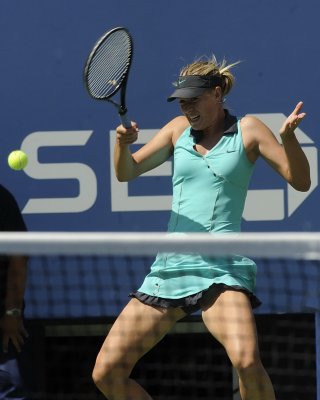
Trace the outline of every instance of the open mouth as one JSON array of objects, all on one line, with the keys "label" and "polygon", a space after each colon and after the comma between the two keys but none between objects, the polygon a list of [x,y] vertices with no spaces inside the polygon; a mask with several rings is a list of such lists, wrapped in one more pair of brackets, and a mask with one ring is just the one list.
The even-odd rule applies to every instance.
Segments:
[{"label": "open mouth", "polygon": [[190,122],[193,123],[197,122],[200,118],[200,115],[196,115],[198,116],[188,116]]}]

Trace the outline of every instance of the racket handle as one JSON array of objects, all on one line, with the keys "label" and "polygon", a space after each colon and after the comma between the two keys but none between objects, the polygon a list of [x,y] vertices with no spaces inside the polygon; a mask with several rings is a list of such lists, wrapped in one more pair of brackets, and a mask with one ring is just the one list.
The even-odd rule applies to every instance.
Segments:
[{"label": "racket handle", "polygon": [[121,122],[124,127],[127,128],[131,128],[131,122],[127,114],[128,113],[121,114],[123,113],[119,113]]}]

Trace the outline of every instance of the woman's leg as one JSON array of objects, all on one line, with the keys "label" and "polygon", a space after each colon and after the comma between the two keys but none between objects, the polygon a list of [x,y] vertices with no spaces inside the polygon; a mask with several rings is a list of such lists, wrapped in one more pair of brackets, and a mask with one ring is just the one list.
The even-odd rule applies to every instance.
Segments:
[{"label": "woman's leg", "polygon": [[133,368],[138,360],[153,347],[159,342],[178,320],[186,315],[181,309],[166,309],[149,306],[142,303],[136,299],[132,299],[127,305],[116,320],[104,342],[97,357],[95,366],[93,372],[93,379],[100,391],[110,400],[150,400],[151,398],[141,386],[129,377]]},{"label": "woman's leg", "polygon": [[240,393],[243,400],[275,400],[275,396],[271,381],[261,362],[258,347],[258,342],[255,321],[250,302],[247,296],[241,292],[231,290],[227,290],[219,295],[219,296],[211,306],[203,310],[202,315],[205,325],[215,338],[224,346],[233,365],[236,369],[239,377]]}]

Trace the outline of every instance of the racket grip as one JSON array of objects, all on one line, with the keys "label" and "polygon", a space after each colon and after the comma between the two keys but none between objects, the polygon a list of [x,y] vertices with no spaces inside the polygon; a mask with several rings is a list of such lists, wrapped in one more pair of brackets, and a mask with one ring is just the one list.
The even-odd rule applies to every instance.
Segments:
[{"label": "racket grip", "polygon": [[125,128],[131,128],[131,122],[127,114],[128,113],[121,114],[123,113],[118,114],[120,115],[120,119],[122,124]]}]

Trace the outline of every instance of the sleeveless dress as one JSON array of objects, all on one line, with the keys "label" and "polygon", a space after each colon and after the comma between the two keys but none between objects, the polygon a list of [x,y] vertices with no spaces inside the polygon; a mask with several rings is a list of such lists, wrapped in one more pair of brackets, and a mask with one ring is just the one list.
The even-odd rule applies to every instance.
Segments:
[{"label": "sleeveless dress", "polygon": [[[218,233],[239,232],[248,187],[254,166],[248,159],[243,145],[240,121],[226,112],[226,121],[229,120],[229,127],[225,131],[221,139],[205,156],[195,150],[195,137],[191,133],[191,127],[187,128],[177,140],[174,151],[173,196],[172,209],[168,226],[168,233],[176,235],[198,232]],[[240,255],[232,255],[228,258],[224,257],[204,256],[200,254],[159,253],[151,267],[150,273],[146,276],[142,285],[137,291],[140,295],[134,296],[149,304],[162,304],[149,298],[176,300],[196,295],[196,299],[203,296],[203,292],[214,285],[221,285],[248,293],[254,306],[259,305],[259,301],[253,294],[255,286],[257,265],[250,259]]]}]

